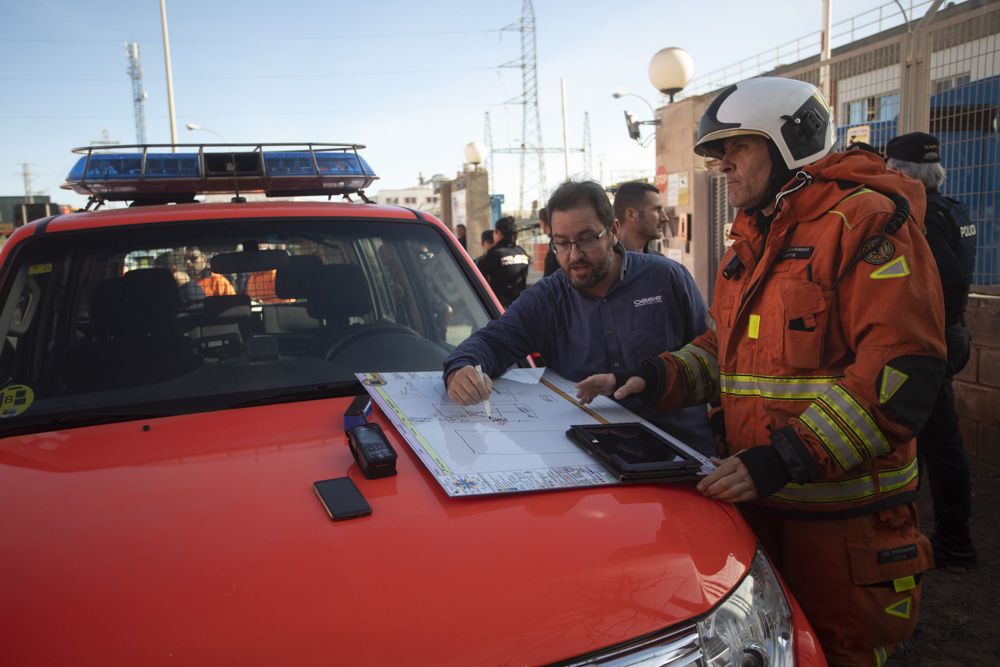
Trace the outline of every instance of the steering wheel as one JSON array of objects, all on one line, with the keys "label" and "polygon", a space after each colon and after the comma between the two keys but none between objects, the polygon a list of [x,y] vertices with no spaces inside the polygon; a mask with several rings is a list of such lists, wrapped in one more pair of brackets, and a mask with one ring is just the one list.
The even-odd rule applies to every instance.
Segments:
[{"label": "steering wheel", "polygon": [[337,358],[345,348],[362,338],[366,338],[370,336],[401,335],[421,338],[418,332],[407,326],[389,322],[377,322],[379,323],[366,324],[350,327],[344,335],[332,342],[324,357],[326,361],[331,361]]}]

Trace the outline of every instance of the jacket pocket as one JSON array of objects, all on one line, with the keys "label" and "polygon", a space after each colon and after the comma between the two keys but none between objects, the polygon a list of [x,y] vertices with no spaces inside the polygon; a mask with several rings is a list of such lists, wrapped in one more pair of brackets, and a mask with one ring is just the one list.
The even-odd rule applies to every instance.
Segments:
[{"label": "jacket pocket", "polygon": [[790,366],[802,369],[818,369],[822,367],[823,357],[826,341],[830,307],[830,299],[827,293],[816,283],[800,280],[783,282],[781,292],[784,312],[783,359]]},{"label": "jacket pocket", "polygon": [[[905,525],[897,525],[890,529],[884,523],[872,534],[862,539],[848,540],[847,545],[850,573],[853,586],[849,593],[850,616],[852,621],[845,635],[845,644],[849,646],[883,646],[895,644],[909,637],[915,627],[921,594],[920,575],[933,566],[932,548],[927,537],[918,531],[915,524],[903,521]],[[900,506],[886,512],[898,516],[905,515],[908,507]]]}]

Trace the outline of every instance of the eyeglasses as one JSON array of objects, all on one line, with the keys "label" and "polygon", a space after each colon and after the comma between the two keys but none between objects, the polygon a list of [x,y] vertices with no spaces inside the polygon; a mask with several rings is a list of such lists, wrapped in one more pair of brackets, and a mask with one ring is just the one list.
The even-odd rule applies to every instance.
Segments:
[{"label": "eyeglasses", "polygon": [[607,232],[607,227],[599,234],[588,237],[580,238],[575,241],[551,241],[550,246],[553,252],[558,255],[566,255],[571,252],[571,248],[575,245],[580,253],[584,254],[596,250],[600,245],[601,240]]}]

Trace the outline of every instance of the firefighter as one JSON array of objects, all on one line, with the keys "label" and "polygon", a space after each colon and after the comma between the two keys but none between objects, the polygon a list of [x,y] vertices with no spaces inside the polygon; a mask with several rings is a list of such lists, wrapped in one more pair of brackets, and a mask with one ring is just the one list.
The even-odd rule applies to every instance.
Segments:
[{"label": "firefighter", "polygon": [[505,309],[524,291],[531,258],[524,249],[516,244],[517,230],[514,218],[504,217],[499,219],[493,232],[494,244],[479,261],[478,266]]},{"label": "firefighter", "polygon": [[940,143],[933,135],[917,132],[898,136],[886,144],[887,166],[920,181],[925,186],[927,201],[925,223],[927,238],[937,264],[944,295],[947,371],[931,415],[917,439],[919,458],[929,479],[934,509],[935,531],[931,538],[936,566],[955,571],[966,571],[975,567],[978,561],[968,528],[971,511],[971,481],[957,414],[952,379],[967,363],[970,357],[971,335],[964,318],[974,265],[976,249],[976,229],[964,204],[940,193],[939,189],[945,178],[945,172],[940,163]]},{"label": "firefighter", "polygon": [[921,184],[888,170],[878,157],[859,150],[832,154],[836,133],[828,104],[813,85],[798,80],[760,77],[729,86],[716,97],[701,118],[695,152],[716,160],[727,181],[730,204],[739,210],[715,289],[711,328],[682,349],[647,360],[631,373],[595,375],[578,384],[581,401],[606,392],[619,399],[634,393],[664,409],[720,399],[727,433],[715,468],[696,488],[710,498],[737,504],[808,616],[832,665],[879,665],[914,629],[921,592],[920,575],[932,565],[931,544],[918,530],[915,504],[918,471],[914,438],[930,412],[946,366],[940,282],[922,228],[925,200]]}]

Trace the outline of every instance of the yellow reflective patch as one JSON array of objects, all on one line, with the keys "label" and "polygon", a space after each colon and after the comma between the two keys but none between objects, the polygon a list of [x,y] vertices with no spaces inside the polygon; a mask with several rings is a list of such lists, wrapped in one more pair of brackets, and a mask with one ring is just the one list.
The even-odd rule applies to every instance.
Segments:
[{"label": "yellow reflective patch", "polygon": [[894,591],[898,593],[913,589],[916,587],[915,577],[911,575],[895,579],[893,582]]},{"label": "yellow reflective patch", "polygon": [[43,263],[45,264],[30,265],[28,271],[28,275],[37,275],[41,274],[50,273],[53,269],[52,263]]},{"label": "yellow reflective patch", "polygon": [[908,378],[908,375],[887,365],[883,368],[883,374],[881,386],[879,390],[879,403],[885,405],[892,397],[902,386]]},{"label": "yellow reflective patch", "polygon": [[910,275],[910,271],[905,256],[902,255],[897,258],[873,271],[870,274],[870,278],[877,280],[881,279],[900,278]]},{"label": "yellow reflective patch", "polygon": [[873,651],[874,655],[874,659],[876,667],[883,667],[886,665],[888,658],[888,650],[884,647],[876,647]]},{"label": "yellow reflective patch", "polygon": [[909,619],[912,611],[912,597],[907,597],[890,605],[885,608],[885,612],[889,615],[895,616],[900,618]]},{"label": "yellow reflective patch", "polygon": [[754,314],[750,314],[749,318],[748,333],[748,337],[751,339],[759,339],[760,319],[760,315]]}]

